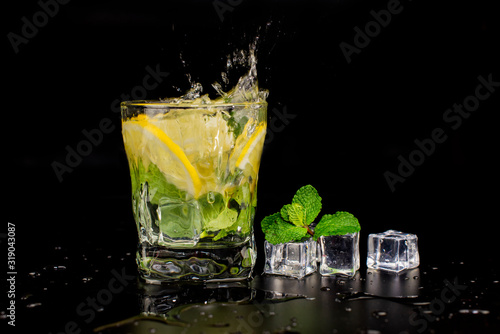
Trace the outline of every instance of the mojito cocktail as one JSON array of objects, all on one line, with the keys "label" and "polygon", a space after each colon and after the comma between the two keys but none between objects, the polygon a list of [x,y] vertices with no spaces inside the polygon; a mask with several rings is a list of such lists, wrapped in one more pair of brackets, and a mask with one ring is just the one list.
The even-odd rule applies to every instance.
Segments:
[{"label": "mojito cocktail", "polygon": [[135,101],[122,103],[122,133],[131,174],[133,211],[139,235],[139,247],[137,255],[139,270],[146,281],[154,282],[173,280],[239,280],[248,278],[252,271],[256,257],[253,232],[259,166],[266,132],[267,102],[206,103],[202,101]]}]

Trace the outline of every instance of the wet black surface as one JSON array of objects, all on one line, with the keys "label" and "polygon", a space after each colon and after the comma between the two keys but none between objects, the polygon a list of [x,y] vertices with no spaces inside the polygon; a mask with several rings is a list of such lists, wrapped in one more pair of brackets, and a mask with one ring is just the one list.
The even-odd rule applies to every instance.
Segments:
[{"label": "wet black surface", "polygon": [[[40,3],[55,2],[31,0],[5,3],[5,98],[3,102],[3,182],[2,223],[0,229],[0,264],[2,285],[0,319],[3,333],[195,333],[281,332],[328,333],[500,333],[498,246],[498,112],[500,108],[500,25],[493,1],[400,1],[400,11],[348,60],[339,45],[356,43],[357,29],[376,28],[374,16],[394,1],[341,0],[337,1],[209,1],[68,1],[44,17]],[[269,90],[268,132],[260,168],[255,233],[259,250],[255,278],[248,285],[179,287],[147,286],[137,280],[135,263],[136,231],[131,212],[129,175],[115,102],[140,94],[147,74],[156,69],[165,75],[155,88],[144,92],[148,99],[177,95],[189,87],[187,74],[207,87],[219,80],[228,54],[246,47],[260,33],[258,73],[261,86]],[[323,213],[347,210],[358,218],[362,227],[360,241],[361,269],[352,280],[338,277],[324,278],[315,274],[300,280],[262,275],[263,237],[259,224],[263,217],[278,211],[304,184],[312,184],[323,198]],[[397,275],[365,270],[367,234],[390,229],[418,234],[421,259],[420,268]],[[86,134],[104,124],[109,124],[100,141],[91,147],[61,175],[53,168],[55,162],[67,166],[68,152],[84,145]],[[15,274],[8,274],[8,223],[15,227]],[[430,149],[434,130],[441,129],[446,139]],[[26,35],[16,51],[8,38],[9,34]],[[9,302],[15,301],[15,327],[9,325]],[[386,177],[387,172],[403,177],[392,186]],[[448,111],[467,103],[471,113]],[[11,275],[15,277],[15,296],[9,297]],[[23,25],[36,20],[39,26],[32,31]],[[473,101],[478,92],[482,97],[477,106]],[[415,166],[404,165],[412,156]]]},{"label": "wet black surface", "polygon": [[[316,273],[299,280],[287,277],[257,274],[250,282],[229,283],[148,285],[137,278],[133,252],[104,249],[76,249],[65,246],[56,246],[44,253],[44,260],[30,266],[30,271],[17,276],[19,296],[17,306],[18,330],[29,330],[41,333],[81,332],[108,333],[380,333],[470,333],[477,329],[482,333],[496,333],[500,328],[500,272],[493,262],[477,261],[455,261],[443,262],[425,259],[420,267],[398,273],[367,269],[364,264],[354,277],[349,278],[344,276],[324,277]],[[488,269],[488,274],[479,271],[478,264]],[[2,322],[8,321],[7,314],[2,312]]]}]

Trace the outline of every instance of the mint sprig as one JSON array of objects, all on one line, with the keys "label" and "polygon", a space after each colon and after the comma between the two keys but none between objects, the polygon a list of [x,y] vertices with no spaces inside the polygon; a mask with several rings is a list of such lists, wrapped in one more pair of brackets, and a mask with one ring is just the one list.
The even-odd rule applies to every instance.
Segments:
[{"label": "mint sprig", "polygon": [[314,221],[319,214],[322,208],[321,198],[315,188],[309,184],[300,188],[293,197],[291,204],[284,205],[279,212],[268,216],[262,220],[261,225],[267,241],[274,244],[299,241],[306,237],[312,237],[316,242],[321,236],[342,235],[360,231],[360,226],[356,216],[344,211],[339,211],[334,214],[324,214],[312,232],[309,226]]},{"label": "mint sprig", "polygon": [[264,231],[266,240],[273,244],[298,241],[305,237],[314,235],[312,231],[309,227],[321,210],[321,198],[315,188],[309,184],[300,188],[293,197],[291,204],[285,204],[279,212],[266,217],[261,221],[262,230]]},{"label": "mint sprig", "polygon": [[322,206],[321,200],[322,200],[317,191],[312,185],[307,185],[300,188],[296,193],[292,200],[292,204],[300,204],[305,210],[305,222],[307,225],[311,224],[318,215],[321,210]]},{"label": "mint sprig", "polygon": [[316,242],[321,236],[343,235],[351,233],[359,232],[361,228],[357,218],[349,212],[339,211],[334,214],[325,214],[321,219],[315,228],[313,237]]},{"label": "mint sprig", "polygon": [[261,224],[263,230],[267,241],[273,244],[285,243],[287,242],[298,241],[307,236],[308,232],[307,228],[302,227],[293,225],[286,221],[282,218],[280,213],[275,213],[275,214],[268,216],[264,218]]}]

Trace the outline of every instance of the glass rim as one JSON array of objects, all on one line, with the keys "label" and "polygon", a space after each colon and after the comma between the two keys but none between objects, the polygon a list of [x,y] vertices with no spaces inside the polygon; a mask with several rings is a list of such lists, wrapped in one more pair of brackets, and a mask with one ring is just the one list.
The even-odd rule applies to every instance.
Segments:
[{"label": "glass rim", "polygon": [[166,108],[183,108],[202,109],[206,109],[224,107],[251,106],[252,105],[268,106],[268,101],[244,102],[238,102],[216,103],[195,103],[197,104],[182,102],[171,102],[159,100],[131,100],[129,101],[123,101],[120,103],[121,107],[142,107],[163,109]]}]

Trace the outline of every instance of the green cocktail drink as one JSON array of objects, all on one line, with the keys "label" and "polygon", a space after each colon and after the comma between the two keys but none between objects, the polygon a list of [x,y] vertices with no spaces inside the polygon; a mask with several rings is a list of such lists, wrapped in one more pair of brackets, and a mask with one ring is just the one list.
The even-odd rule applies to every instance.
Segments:
[{"label": "green cocktail drink", "polygon": [[258,174],[267,123],[267,105],[265,98],[257,101],[229,103],[227,98],[221,98],[214,101],[200,99],[167,101],[134,101],[122,103],[122,133],[131,174],[133,211],[139,235],[139,246],[137,256],[139,270],[145,281],[154,282],[174,280],[242,280],[250,277],[256,257],[253,233],[253,220],[255,215]]}]

